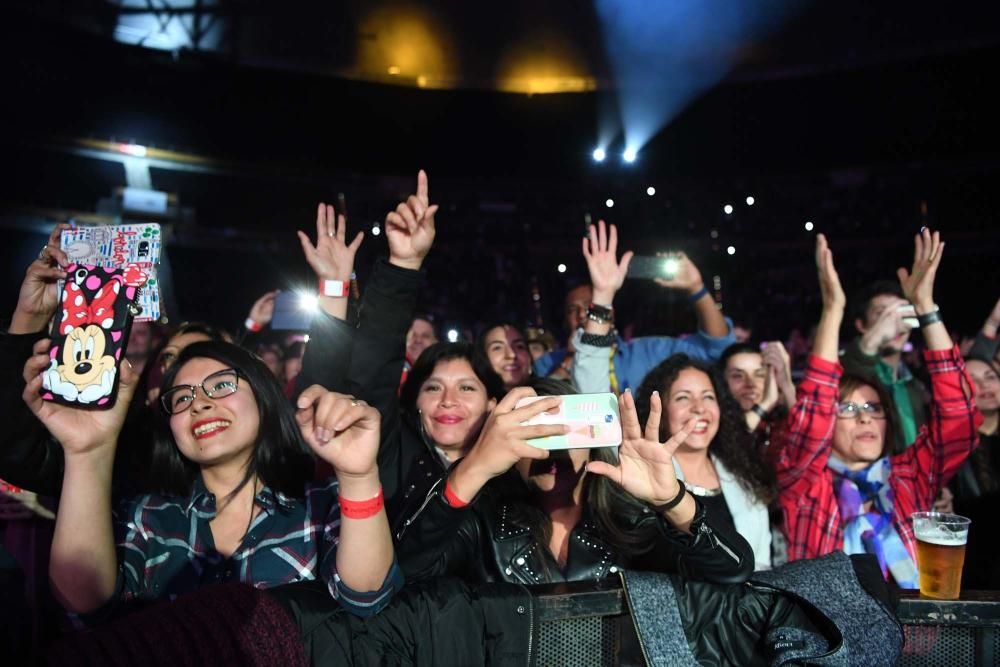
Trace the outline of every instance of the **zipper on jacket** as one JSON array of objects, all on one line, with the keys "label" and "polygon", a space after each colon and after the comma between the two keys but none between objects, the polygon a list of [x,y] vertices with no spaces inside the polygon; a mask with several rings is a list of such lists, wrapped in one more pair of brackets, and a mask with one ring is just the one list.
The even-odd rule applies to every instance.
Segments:
[{"label": "zipper on jacket", "polygon": [[404,522],[402,526],[399,530],[396,536],[397,541],[401,540],[406,530],[413,522],[425,509],[432,499],[436,494],[437,489],[446,478],[442,477],[431,487],[422,503],[416,511],[408,518]]},{"label": "zipper on jacket", "polygon": [[527,603],[529,622],[528,645],[526,667],[532,667],[533,663],[534,635],[536,629],[534,621],[534,597],[531,591],[524,584],[515,584],[524,592]]},{"label": "zipper on jacket", "polygon": [[703,522],[698,528],[698,532],[707,538],[712,546],[721,548],[737,564],[741,562],[739,555],[735,553],[732,549],[717,537],[711,527]]}]

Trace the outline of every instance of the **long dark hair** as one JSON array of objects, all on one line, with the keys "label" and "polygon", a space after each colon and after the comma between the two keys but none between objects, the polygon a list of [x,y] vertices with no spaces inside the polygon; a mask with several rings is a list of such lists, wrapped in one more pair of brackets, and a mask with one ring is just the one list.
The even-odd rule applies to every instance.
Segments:
[{"label": "long dark hair", "polygon": [[[475,364],[484,365],[492,369],[492,363],[490,362],[487,350],[486,339],[489,332],[496,328],[512,328],[520,334],[527,348],[528,342],[528,336],[523,328],[508,321],[496,321],[481,329],[480,333],[475,340],[473,351],[473,357]],[[529,350],[528,357],[528,380],[533,375],[533,364]],[[524,384],[530,384],[527,380]]]},{"label": "long dark hair", "polygon": [[[272,490],[292,497],[303,498],[306,484],[311,478],[314,466],[295,419],[294,409],[285,396],[280,385],[264,363],[248,351],[234,344],[221,341],[208,341],[190,344],[180,353],[176,361],[166,372],[161,383],[161,394],[173,386],[177,373],[189,361],[196,358],[213,359],[238,372],[241,377],[240,391],[252,389],[259,412],[259,428],[252,455],[243,479],[228,495],[232,496],[256,475]],[[161,406],[156,406],[154,420],[154,441],[152,457],[153,482],[159,492],[170,495],[188,495],[200,473],[198,465],[183,456],[177,446],[170,428],[170,417]]]},{"label": "long dark hair", "polygon": [[470,344],[461,342],[439,342],[430,346],[423,351],[412,367],[400,392],[400,405],[404,415],[411,419],[416,419],[417,410],[416,404],[421,385],[432,375],[438,363],[448,361],[462,359],[468,361],[477,377],[484,385],[489,398],[500,400],[506,393],[502,380],[493,370],[488,361],[477,358]]},{"label": "long dark hair", "polygon": [[[616,550],[625,555],[634,555],[647,551],[653,546],[657,532],[656,522],[640,521],[644,514],[644,505],[611,480],[601,475],[587,475],[583,483],[583,497],[591,517],[596,523],[601,534]],[[552,531],[551,518],[537,505],[519,475],[504,476],[505,484],[514,488],[502,496],[509,500],[508,509],[513,520],[528,527],[537,543],[548,546]],[[527,383],[541,396],[569,395],[580,393],[568,382],[552,378],[534,378]],[[589,449],[589,460],[598,460],[617,465],[619,461],[615,448],[601,447]]]},{"label": "long dark hair", "polygon": [[675,354],[649,372],[636,392],[635,401],[641,424],[644,424],[649,415],[650,397],[654,391],[660,391],[664,405],[664,414],[661,424],[661,438],[669,437],[669,424],[666,418],[666,406],[670,388],[681,372],[687,369],[694,369],[707,375],[719,402],[720,416],[719,430],[709,446],[709,452],[720,460],[727,469],[732,472],[744,489],[763,503],[768,505],[776,494],[775,471],[758,455],[746,430],[746,423],[742,412],[716,367],[690,358],[683,354]]}]

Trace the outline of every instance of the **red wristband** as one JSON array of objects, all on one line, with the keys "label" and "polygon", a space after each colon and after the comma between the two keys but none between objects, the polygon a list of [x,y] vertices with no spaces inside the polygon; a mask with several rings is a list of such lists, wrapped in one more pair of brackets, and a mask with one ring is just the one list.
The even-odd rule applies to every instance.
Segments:
[{"label": "red wristband", "polygon": [[384,498],[381,486],[376,496],[368,500],[360,501],[352,501],[340,496],[339,502],[342,516],[351,519],[365,519],[378,514],[384,505]]},{"label": "red wristband", "polygon": [[339,298],[347,297],[349,295],[350,285],[350,281],[327,280],[319,279],[319,292],[320,296]]},{"label": "red wristband", "polygon": [[247,318],[245,322],[245,328],[250,332],[256,332],[260,331],[264,326],[250,318]]},{"label": "red wristband", "polygon": [[445,482],[444,493],[444,497],[447,503],[452,507],[456,509],[466,507],[469,503],[459,498],[453,490],[451,486],[450,480]]}]

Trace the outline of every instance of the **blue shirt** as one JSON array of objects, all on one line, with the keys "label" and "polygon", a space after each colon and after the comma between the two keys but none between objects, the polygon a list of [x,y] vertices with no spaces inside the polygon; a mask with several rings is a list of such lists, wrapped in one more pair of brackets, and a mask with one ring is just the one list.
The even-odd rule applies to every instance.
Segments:
[{"label": "blue shirt", "polygon": [[198,478],[189,497],[146,495],[126,501],[115,515],[115,528],[118,545],[119,572],[114,602],[135,599],[151,600],[174,597],[212,583],[239,581],[261,588],[319,578],[326,582],[332,596],[351,613],[361,616],[377,613],[403,584],[402,575],[394,560],[381,588],[374,592],[356,592],[345,586],[336,573],[336,549],[339,541],[340,513],[337,481],[307,485],[303,499],[291,498],[265,487],[254,498],[260,509],[236,551],[228,558],[217,552],[209,523],[216,516],[216,499]]}]

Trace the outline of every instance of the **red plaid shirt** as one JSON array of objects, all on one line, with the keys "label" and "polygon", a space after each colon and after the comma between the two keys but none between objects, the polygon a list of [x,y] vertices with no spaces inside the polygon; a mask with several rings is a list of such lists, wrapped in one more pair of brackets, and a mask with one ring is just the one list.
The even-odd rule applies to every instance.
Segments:
[{"label": "red plaid shirt", "polygon": [[[788,544],[788,561],[821,556],[843,548],[843,527],[834,488],[834,472],[826,466],[831,452],[838,400],[839,381],[843,371],[841,364],[810,355],[804,378],[797,391],[798,399],[788,418],[776,460],[777,476]],[[983,418],[973,402],[974,390],[957,347],[948,350],[926,351],[924,355],[931,379],[933,398],[928,424],[921,427],[913,444],[902,453],[892,457],[891,486],[894,494],[893,525],[915,562],[916,556],[910,513],[930,509],[939,492],[978,444],[977,429]]]}]

